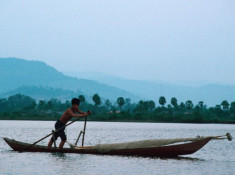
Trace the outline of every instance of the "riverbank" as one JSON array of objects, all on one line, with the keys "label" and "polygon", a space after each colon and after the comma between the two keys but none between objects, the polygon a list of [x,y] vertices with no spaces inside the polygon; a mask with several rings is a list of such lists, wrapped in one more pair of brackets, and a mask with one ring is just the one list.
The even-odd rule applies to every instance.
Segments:
[{"label": "riverbank", "polygon": [[[92,115],[88,117],[88,121],[105,122],[137,122],[158,123],[203,123],[210,124],[208,123],[223,124],[235,124],[235,120],[229,117],[223,117],[225,118],[219,117],[211,117],[209,118],[205,116],[201,115],[199,116],[191,114],[191,115],[174,116],[166,115],[162,115],[150,113],[144,114],[133,114],[121,112],[122,113],[114,114],[116,113],[111,114],[107,113],[102,114]],[[31,114],[13,113],[9,114],[9,113],[6,115],[0,114],[0,120],[21,120],[42,121],[56,121],[62,116],[58,113],[36,114]],[[84,118],[80,119],[84,121]]]}]

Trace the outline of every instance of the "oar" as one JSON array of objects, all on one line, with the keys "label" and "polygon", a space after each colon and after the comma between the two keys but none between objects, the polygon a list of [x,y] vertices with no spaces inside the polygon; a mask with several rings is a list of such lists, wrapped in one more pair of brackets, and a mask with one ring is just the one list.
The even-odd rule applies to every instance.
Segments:
[{"label": "oar", "polygon": [[24,150],[18,152],[23,152],[28,150],[28,149],[32,147],[39,142],[50,136],[55,133],[61,130],[67,126],[68,126],[75,122],[76,121],[80,120],[82,117],[77,118],[76,120],[72,121],[66,125],[58,129],[54,132],[49,134],[37,141],[25,148]]}]

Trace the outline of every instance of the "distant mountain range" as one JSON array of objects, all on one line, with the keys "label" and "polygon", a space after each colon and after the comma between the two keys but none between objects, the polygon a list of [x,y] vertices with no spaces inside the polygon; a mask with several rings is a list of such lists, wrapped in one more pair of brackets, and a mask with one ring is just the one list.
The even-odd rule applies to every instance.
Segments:
[{"label": "distant mountain range", "polygon": [[209,106],[213,106],[220,103],[224,100],[230,102],[235,101],[235,86],[231,86],[212,84],[196,87],[174,85],[159,81],[128,80],[123,78],[96,73],[67,72],[63,73],[58,71],[54,68],[40,61],[31,61],[15,58],[0,58],[0,98],[19,93],[33,97],[37,99],[46,99],[55,98],[63,100],[68,100],[75,96],[84,95],[88,101],[91,101],[92,97],[95,93],[99,94],[103,100],[108,99],[115,102],[118,97],[130,98],[132,102],[136,102],[140,100],[154,100],[158,106],[158,100],[160,96],[165,96],[168,104],[169,104],[172,97],[177,97],[178,103],[192,100],[195,105],[200,101],[202,101]]},{"label": "distant mountain range", "polygon": [[210,106],[214,106],[221,103],[223,100],[227,100],[229,103],[235,100],[235,86],[228,85],[212,84],[207,84],[199,86],[190,86],[176,85],[161,81],[153,81],[133,80],[129,80],[125,79],[115,76],[106,75],[101,73],[94,73],[90,72],[86,73],[82,72],[65,72],[65,74],[70,75],[74,77],[78,77],[85,78],[96,81],[102,83],[117,87],[118,88],[123,89],[139,96],[144,100],[148,99],[154,100],[158,105],[158,100],[160,96],[165,96],[168,104],[170,104],[171,97],[177,97],[178,103],[182,102],[186,102],[188,100],[192,100],[195,106],[199,101],[203,101],[206,105]]}]

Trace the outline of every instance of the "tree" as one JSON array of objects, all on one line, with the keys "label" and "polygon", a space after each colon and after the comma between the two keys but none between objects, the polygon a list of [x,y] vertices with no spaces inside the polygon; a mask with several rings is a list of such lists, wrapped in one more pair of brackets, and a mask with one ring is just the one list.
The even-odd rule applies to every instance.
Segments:
[{"label": "tree", "polygon": [[149,111],[153,111],[153,110],[155,107],[155,102],[151,100],[149,101],[148,102],[148,108],[151,110]]},{"label": "tree", "polygon": [[221,116],[222,112],[223,112],[221,108],[221,105],[216,105],[215,108],[215,112],[217,116]]},{"label": "tree", "polygon": [[172,99],[171,97],[171,104],[175,107],[173,108],[178,108],[177,100],[174,96]]},{"label": "tree", "polygon": [[131,100],[130,98],[126,98],[125,101],[126,104],[130,104]]},{"label": "tree", "polygon": [[193,108],[193,104],[191,100],[187,100],[185,104],[187,109],[191,110]]},{"label": "tree", "polygon": [[204,106],[204,102],[203,101],[199,101],[198,104],[199,105],[196,105],[195,109],[196,107],[199,108],[195,110],[200,111],[202,112],[204,107],[205,110],[206,106]]},{"label": "tree", "polygon": [[47,109],[52,110],[56,110],[54,111],[59,110],[64,110],[62,109],[62,105],[61,101],[55,98],[51,98],[47,103]]},{"label": "tree", "polygon": [[120,97],[117,99],[117,103],[120,109],[122,108],[122,107],[125,103],[125,101],[123,97]]},{"label": "tree", "polygon": [[223,110],[227,110],[226,111],[229,109],[229,105],[228,101],[224,100],[223,100],[221,104],[223,108]]},{"label": "tree", "polygon": [[235,102],[231,102],[230,109],[231,112],[234,113],[235,113]]},{"label": "tree", "polygon": [[166,100],[164,96],[161,96],[159,99],[159,104],[163,106],[162,107],[166,104]]},{"label": "tree", "polygon": [[63,105],[63,110],[64,110],[70,107],[71,106],[71,102],[68,100],[67,99]]},{"label": "tree", "polygon": [[109,110],[110,110],[112,104],[111,103],[108,99],[105,101],[105,105],[108,111]]},{"label": "tree", "polygon": [[6,99],[0,99],[0,112],[7,112],[8,111],[7,106],[8,108],[8,104]]},{"label": "tree", "polygon": [[101,100],[98,94],[94,94],[92,99],[97,107],[98,106],[101,104]]},{"label": "tree", "polygon": [[144,101],[140,100],[136,106],[134,110],[135,112],[140,113],[145,111],[144,106]]},{"label": "tree", "polygon": [[185,105],[182,101],[179,106],[180,106],[181,111],[184,111],[185,109]]},{"label": "tree", "polygon": [[85,103],[85,99],[84,95],[79,95],[79,97],[78,97],[81,103],[81,104]]},{"label": "tree", "polygon": [[17,95],[13,95],[9,97],[8,98],[8,102],[10,109],[8,110],[12,110],[27,109],[33,109],[36,105],[36,100],[28,96],[23,95],[19,94],[15,94]]},{"label": "tree", "polygon": [[202,110],[204,102],[203,101],[199,101],[198,105]]},{"label": "tree", "polygon": [[53,106],[53,101],[51,100],[50,99],[47,103],[47,109],[51,110]]},{"label": "tree", "polygon": [[217,109],[221,110],[221,105],[217,105],[216,104],[215,109]]},{"label": "tree", "polygon": [[137,105],[136,104],[135,111],[140,113],[143,112],[148,112],[153,111],[154,107],[155,109],[155,105],[154,101],[150,100],[151,101],[143,101],[141,99]]},{"label": "tree", "polygon": [[125,101],[125,110],[129,112],[131,111],[131,99],[130,98],[126,98]]},{"label": "tree", "polygon": [[42,110],[46,109],[46,105],[47,106],[45,101],[44,100],[40,100],[38,105],[38,109],[41,110]]}]

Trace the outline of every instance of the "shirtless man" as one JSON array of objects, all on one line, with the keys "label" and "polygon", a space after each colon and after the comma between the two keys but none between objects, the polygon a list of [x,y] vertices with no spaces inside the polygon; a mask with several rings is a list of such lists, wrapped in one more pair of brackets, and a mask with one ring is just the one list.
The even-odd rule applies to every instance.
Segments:
[{"label": "shirtless man", "polygon": [[[73,117],[83,117],[91,114],[91,112],[89,111],[85,113],[80,110],[79,109],[80,100],[76,98],[73,98],[71,102],[72,103],[72,107],[67,109],[66,110],[61,117],[55,124],[55,130],[57,130],[62,127],[65,126],[68,121]],[[59,136],[61,138],[61,142],[59,146],[59,149],[62,149],[64,145],[65,141],[66,143],[67,138],[64,131],[66,129],[64,128],[54,134],[54,137],[51,138],[48,144],[48,148],[52,148],[51,147],[54,141],[54,138],[56,141]],[[78,113],[80,114],[77,114]]]}]

